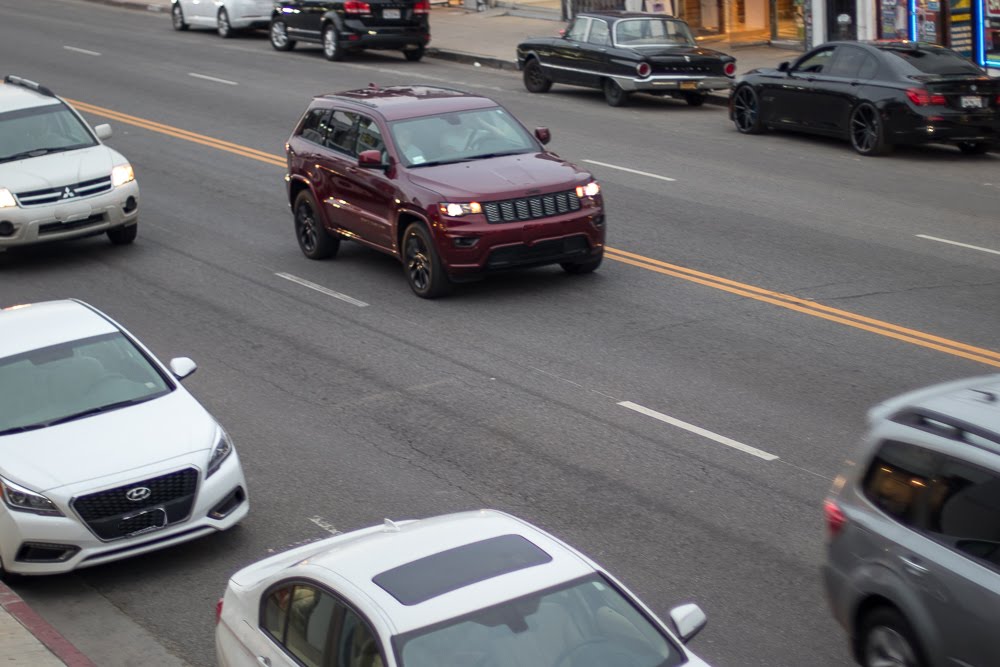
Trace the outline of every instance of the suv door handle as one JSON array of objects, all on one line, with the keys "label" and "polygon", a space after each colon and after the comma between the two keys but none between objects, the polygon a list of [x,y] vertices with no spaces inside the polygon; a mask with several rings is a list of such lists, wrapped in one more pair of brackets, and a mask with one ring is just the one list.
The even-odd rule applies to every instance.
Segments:
[{"label": "suv door handle", "polygon": [[914,560],[908,557],[900,555],[899,558],[900,560],[908,571],[915,575],[921,576],[926,574],[930,571],[928,568],[920,564]]},{"label": "suv door handle", "polygon": [[264,656],[257,656],[257,663],[265,667],[271,667],[271,661],[268,657]]}]

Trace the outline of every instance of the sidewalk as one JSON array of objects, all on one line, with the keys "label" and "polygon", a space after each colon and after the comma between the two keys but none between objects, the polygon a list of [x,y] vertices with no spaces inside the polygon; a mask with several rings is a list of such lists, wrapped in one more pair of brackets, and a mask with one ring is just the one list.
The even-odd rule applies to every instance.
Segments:
[{"label": "sidewalk", "polygon": [[95,667],[95,665],[26,604],[17,594],[0,581],[0,667]]}]

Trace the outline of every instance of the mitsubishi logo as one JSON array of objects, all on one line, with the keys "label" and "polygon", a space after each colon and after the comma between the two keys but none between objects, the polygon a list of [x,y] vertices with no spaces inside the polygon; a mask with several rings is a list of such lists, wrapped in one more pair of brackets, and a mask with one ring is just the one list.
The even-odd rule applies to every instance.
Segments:
[{"label": "mitsubishi logo", "polygon": [[62,199],[74,198],[77,194],[71,188],[66,186],[62,195]]},{"label": "mitsubishi logo", "polygon": [[128,490],[125,495],[127,499],[134,502],[138,502],[146,499],[151,496],[151,490],[147,487],[136,487]]}]

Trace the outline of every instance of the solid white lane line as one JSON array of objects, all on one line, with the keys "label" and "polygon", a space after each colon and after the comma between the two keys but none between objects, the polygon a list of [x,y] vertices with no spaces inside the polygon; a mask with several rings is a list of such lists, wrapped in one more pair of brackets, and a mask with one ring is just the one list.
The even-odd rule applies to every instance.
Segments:
[{"label": "solid white lane line", "polygon": [[234,86],[238,85],[238,83],[233,81],[223,79],[196,73],[189,73],[189,76],[205,80]]},{"label": "solid white lane line", "polygon": [[1000,250],[995,250],[945,239],[922,234],[918,234],[917,237],[920,238],[956,246],[988,253],[1000,255]]},{"label": "solid white lane line", "polygon": [[666,423],[670,424],[732,448],[742,451],[767,461],[778,460],[778,456],[715,433],[664,414],[629,401],[618,402],[619,405]]},{"label": "solid white lane line", "polygon": [[666,181],[675,183],[676,179],[651,173],[629,168],[588,159],[584,159],[583,162],[601,166],[626,172]]},{"label": "solid white lane line", "polygon": [[100,56],[103,55],[99,52],[84,49],[65,45],[62,47],[66,50],[92,56]]},{"label": "solid white lane line", "polygon": [[359,307],[367,307],[369,304],[344,294],[340,293],[317,284],[290,274],[278,272],[274,275],[316,291]]}]

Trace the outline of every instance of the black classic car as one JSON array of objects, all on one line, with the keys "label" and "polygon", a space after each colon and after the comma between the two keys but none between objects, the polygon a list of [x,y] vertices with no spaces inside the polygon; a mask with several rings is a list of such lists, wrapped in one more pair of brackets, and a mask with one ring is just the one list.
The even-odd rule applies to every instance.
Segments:
[{"label": "black classic car", "polygon": [[270,37],[272,46],[279,51],[290,51],[298,41],[320,43],[326,58],[332,61],[340,60],[349,52],[367,49],[397,49],[402,51],[408,61],[418,61],[423,57],[426,44],[430,39],[428,15],[431,7],[428,0],[276,0],[271,16]]},{"label": "black classic car", "polygon": [[986,153],[1000,141],[1000,80],[990,78],[986,72],[955,52],[937,45],[904,41],[879,41],[875,42],[830,42],[810,51],[791,64],[784,62],[775,69],[756,69],[741,76],[730,100],[730,116],[740,133],[757,134],[769,129],[790,129],[846,139],[862,156],[888,153],[895,144],[950,143],[969,154]]},{"label": "black classic car", "polygon": [[719,51],[699,47],[686,22],[665,15],[616,11],[598,11],[578,14],[561,37],[533,38],[522,42],[517,49],[518,67],[523,71],[525,88],[532,93],[548,92],[554,82],[602,89],[609,105],[618,106],[626,105],[630,93],[639,92],[685,99],[691,106],[701,106],[710,92],[730,89],[736,69],[735,58]]}]

